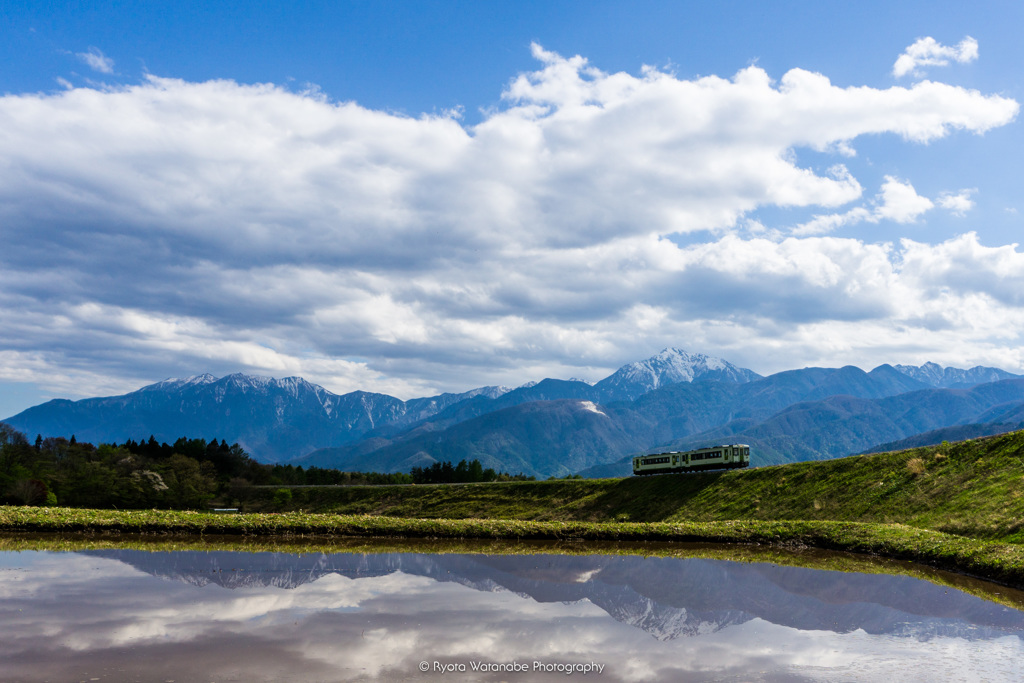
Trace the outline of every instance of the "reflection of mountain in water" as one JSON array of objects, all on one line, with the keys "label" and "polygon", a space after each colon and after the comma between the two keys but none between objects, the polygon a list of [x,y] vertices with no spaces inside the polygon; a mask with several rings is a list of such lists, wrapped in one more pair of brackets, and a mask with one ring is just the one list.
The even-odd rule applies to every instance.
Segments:
[{"label": "reflection of mountain in water", "polygon": [[854,631],[922,638],[949,636],[972,639],[1024,634],[1024,613],[918,579],[880,574],[862,574],[714,560],[609,556],[514,555],[338,554],[241,553],[221,551],[148,552],[133,550],[95,550],[84,554],[119,560],[153,575],[201,586],[216,584],[230,588],[263,587],[293,588],[333,572],[355,579],[401,572],[445,582],[455,582],[483,591],[508,590],[540,602],[572,602],[587,599],[615,619],[642,629],[661,640],[713,632],[756,618],[801,630]]}]

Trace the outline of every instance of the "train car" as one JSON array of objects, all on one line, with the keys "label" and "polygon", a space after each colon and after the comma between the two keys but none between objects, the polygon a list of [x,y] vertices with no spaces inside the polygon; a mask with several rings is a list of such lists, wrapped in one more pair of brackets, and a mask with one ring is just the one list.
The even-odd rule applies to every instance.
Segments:
[{"label": "train car", "polygon": [[666,452],[633,457],[633,475],[645,475],[749,467],[750,458],[750,447],[745,444],[728,444],[680,452]]}]

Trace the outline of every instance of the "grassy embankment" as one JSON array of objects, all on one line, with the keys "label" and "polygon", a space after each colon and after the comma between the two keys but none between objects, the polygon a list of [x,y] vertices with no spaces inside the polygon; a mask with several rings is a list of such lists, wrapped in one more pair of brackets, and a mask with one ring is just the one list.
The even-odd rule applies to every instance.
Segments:
[{"label": "grassy embankment", "polygon": [[[1024,431],[1013,434],[906,451],[742,471],[610,480],[571,480],[449,486],[313,488],[293,489],[289,507],[309,511],[232,515],[162,511],[95,511],[54,508],[0,508],[0,529],[53,532],[101,531],[245,535],[365,536],[638,541],[689,541],[804,545],[911,559],[1024,587]],[[274,489],[252,489],[242,503],[247,511],[274,509]]]},{"label": "grassy embankment", "polygon": [[446,538],[371,538],[347,536],[255,535],[146,534],[98,533],[94,531],[86,534],[0,534],[0,551],[84,551],[100,549],[130,549],[155,552],[198,551],[228,551],[245,553],[282,552],[306,554],[333,553],[391,553],[408,552],[442,554],[533,555],[553,554],[564,555],[625,555],[664,558],[693,558],[738,562],[755,562],[831,571],[899,575],[932,582],[1019,610],[1024,610],[1024,592],[916,563],[860,553],[840,553],[781,545],[681,543],[619,542],[538,541],[532,540]]},{"label": "grassy embankment", "polygon": [[290,502],[274,504],[275,489],[253,488],[240,501],[246,511],[296,510],[425,519],[463,519],[474,518],[546,521],[631,522],[705,522],[735,520],[821,520],[900,524],[992,541],[1024,543],[1024,432],[903,451],[736,471],[598,480],[564,480],[444,486],[292,488]]},{"label": "grassy embankment", "polygon": [[0,530],[59,533],[192,534],[254,537],[267,536],[303,537],[307,541],[334,537],[449,538],[578,541],[742,543],[777,545],[793,548],[807,546],[871,554],[916,561],[994,580],[1024,588],[1024,546],[983,541],[897,524],[819,521],[618,522],[575,522],[480,519],[412,519],[382,516],[323,514],[297,512],[230,515],[188,511],[130,511],[24,507],[0,507]]}]

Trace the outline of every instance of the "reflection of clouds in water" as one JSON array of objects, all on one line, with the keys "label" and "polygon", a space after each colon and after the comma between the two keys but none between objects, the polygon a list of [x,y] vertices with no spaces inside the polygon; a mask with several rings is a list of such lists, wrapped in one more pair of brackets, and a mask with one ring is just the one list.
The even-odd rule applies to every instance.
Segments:
[{"label": "reflection of clouds in water", "polygon": [[798,631],[756,620],[730,630],[731,637],[747,632],[740,640],[749,637],[749,642],[768,642],[759,649],[765,657],[776,659],[780,653],[785,653],[789,666],[816,680],[843,681],[921,681],[960,680],[1019,681],[1018,663],[1024,655],[1024,647],[1018,636],[1006,636],[987,641],[970,641],[958,638],[938,637],[925,642],[916,639],[885,635],[873,635],[860,630],[840,635],[826,631]]},{"label": "reflection of clouds in water", "polygon": [[[152,602],[141,608],[132,602],[133,618],[137,620],[122,639],[114,639],[115,644],[130,639],[161,637],[182,640],[191,639],[197,630],[223,627],[230,622],[242,625],[247,629],[265,629],[306,619],[312,614],[327,610],[353,610],[376,594],[407,590],[406,582],[394,576],[380,577],[375,581],[359,582],[337,575],[326,575],[318,581],[300,586],[293,590],[251,589],[229,590],[216,586],[202,587],[203,602],[186,601],[183,605],[168,605],[162,602]],[[415,583],[430,585],[431,580],[407,576]],[[183,593],[191,593],[197,589],[184,587]]]},{"label": "reflection of clouds in water", "polygon": [[[363,678],[432,679],[418,674],[419,661],[468,662],[593,661],[607,665],[600,681],[737,679],[764,680],[786,679],[855,681],[898,678],[902,680],[967,679],[1012,680],[1014,663],[1024,659],[1021,639],[1015,635],[983,641],[938,637],[926,641],[854,631],[845,634],[780,626],[758,618],[700,636],[662,641],[635,627],[616,621],[589,600],[540,602],[506,590],[490,592],[400,572],[355,579],[332,573],[290,589],[249,587],[231,590],[212,584],[203,587],[155,578],[114,560],[71,554],[23,553],[0,564],[0,670],[5,680],[62,679],[117,668],[120,677],[199,679],[204,676],[232,680],[357,680]],[[513,679],[509,674],[487,674],[481,680]],[[518,674],[518,680],[538,680],[534,674]],[[548,674],[549,680],[566,680],[565,674]]]},{"label": "reflection of clouds in water", "polygon": [[73,590],[81,586],[83,578],[146,577],[146,573],[126,563],[114,563],[87,556],[68,553],[28,552],[0,552],[0,600],[35,595],[48,595],[57,590]]},{"label": "reflection of clouds in water", "polygon": [[[639,641],[646,639],[646,635],[609,619],[603,611],[588,602],[572,603],[539,603],[509,592],[483,592],[454,583],[433,583],[425,587],[416,583],[417,579],[402,575],[409,583],[393,593],[378,595],[364,602],[356,619],[338,613],[322,613],[316,619],[316,632],[332,634],[333,640],[314,651],[319,658],[337,663],[354,662],[362,669],[373,671],[389,661],[397,671],[415,672],[420,661],[467,661],[482,659],[503,662],[553,656],[564,658],[569,654],[596,651],[617,634],[625,633]],[[373,625],[373,630],[360,631],[364,623]]]}]

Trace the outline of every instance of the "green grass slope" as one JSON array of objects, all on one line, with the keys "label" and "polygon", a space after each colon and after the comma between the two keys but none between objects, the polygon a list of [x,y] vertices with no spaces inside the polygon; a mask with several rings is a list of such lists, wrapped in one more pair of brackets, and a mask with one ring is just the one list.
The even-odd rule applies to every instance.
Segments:
[{"label": "green grass slope", "polygon": [[565,480],[445,486],[294,488],[290,503],[273,502],[274,489],[251,489],[238,500],[246,511],[299,510],[427,519],[473,519],[611,522],[708,522],[730,520],[822,520],[899,524],[988,540],[1024,544],[1024,431],[991,437],[901,451],[738,471],[597,480]]}]

